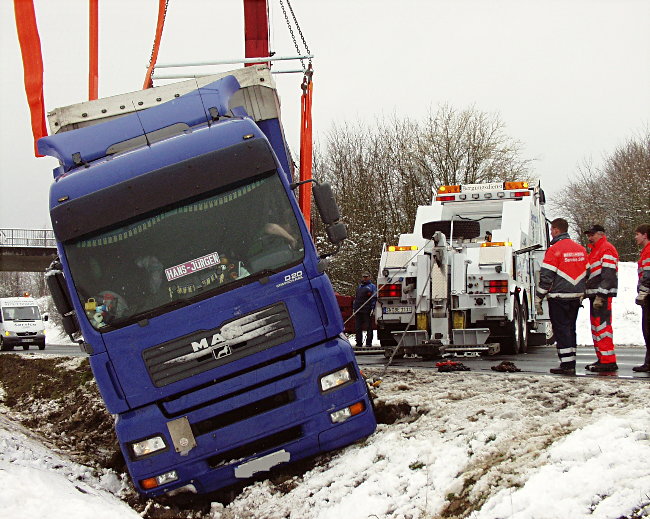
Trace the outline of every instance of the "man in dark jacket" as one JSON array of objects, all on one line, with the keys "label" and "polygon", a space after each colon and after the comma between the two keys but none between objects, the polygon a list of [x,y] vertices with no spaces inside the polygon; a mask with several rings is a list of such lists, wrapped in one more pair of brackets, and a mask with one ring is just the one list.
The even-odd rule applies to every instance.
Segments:
[{"label": "man in dark jacket", "polygon": [[585,369],[596,372],[609,372],[618,370],[614,348],[612,322],[612,298],[617,295],[618,278],[617,276],[619,255],[615,247],[607,239],[604,228],[597,224],[584,232],[589,242],[588,268],[589,272],[586,284],[586,295],[589,299],[590,311],[591,331],[598,362],[586,365]]},{"label": "man in dark jacket", "polygon": [[371,348],[373,339],[372,316],[374,312],[376,300],[376,286],[372,283],[369,272],[363,272],[362,276],[362,280],[356,291],[353,307],[355,318],[356,346],[363,347],[363,329],[366,328],[366,346]]},{"label": "man in dark jacket", "polygon": [[540,277],[535,302],[538,313],[542,313],[541,303],[544,297],[548,297],[549,314],[555,337],[560,364],[559,368],[553,368],[549,371],[554,374],[575,375],[576,357],[576,321],[582,298],[584,297],[587,260],[586,249],[569,238],[568,225],[566,219],[558,218],[551,222],[551,227],[550,231],[553,238],[545,255],[540,271]]}]

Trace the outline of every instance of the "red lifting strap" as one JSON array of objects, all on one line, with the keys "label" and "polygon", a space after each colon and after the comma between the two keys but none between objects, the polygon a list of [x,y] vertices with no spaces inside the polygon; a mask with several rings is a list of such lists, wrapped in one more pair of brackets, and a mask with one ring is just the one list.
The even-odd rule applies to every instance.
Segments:
[{"label": "red lifting strap", "polygon": [[[300,180],[301,182],[312,178],[312,159],[313,155],[312,138],[312,105],[313,83],[312,81],[313,71],[310,63],[302,82],[301,111],[300,150]],[[311,183],[308,182],[300,185],[299,198],[299,206],[302,212],[309,230],[311,230]]]},{"label": "red lifting strap", "polygon": [[89,89],[88,100],[96,100],[98,97],[98,0],[90,0],[89,9]]},{"label": "red lifting strap", "polygon": [[33,4],[33,0],[14,0],[14,9],[18,36],[23,62],[25,88],[31,115],[32,130],[34,139],[34,148],[35,156],[40,157],[36,145],[36,140],[48,135],[45,119],[43,88],[43,65],[40,41]]},{"label": "red lifting strap", "polygon": [[167,7],[167,0],[159,0],[158,14],[156,30],[153,48],[149,66],[147,70],[145,80],[142,88],[145,89],[152,88],[153,86],[152,74],[156,63],[163,31]]}]

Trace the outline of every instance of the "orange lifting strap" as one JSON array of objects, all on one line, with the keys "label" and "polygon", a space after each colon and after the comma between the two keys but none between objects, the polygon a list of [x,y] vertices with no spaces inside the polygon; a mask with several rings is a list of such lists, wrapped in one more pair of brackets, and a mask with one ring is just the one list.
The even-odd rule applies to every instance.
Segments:
[{"label": "orange lifting strap", "polygon": [[[300,180],[301,182],[312,179],[312,159],[313,155],[312,142],[312,105],[313,83],[312,79],[313,70],[310,62],[304,76],[302,85],[301,108],[300,151]],[[308,230],[311,230],[311,183],[307,182],[300,185],[299,198],[299,205],[305,219]]]},{"label": "orange lifting strap", "polygon": [[144,83],[142,88],[145,89],[152,88],[153,86],[152,74],[156,63],[164,25],[168,2],[170,0],[159,0],[158,12],[158,16],[155,37],[151,56]]},{"label": "orange lifting strap", "polygon": [[36,140],[48,135],[46,126],[43,91],[43,66],[40,39],[32,0],[14,0],[14,8],[17,31],[23,61],[24,75],[24,81],[27,98],[30,109],[32,129],[34,140],[34,148],[35,156],[39,157],[36,145]]}]

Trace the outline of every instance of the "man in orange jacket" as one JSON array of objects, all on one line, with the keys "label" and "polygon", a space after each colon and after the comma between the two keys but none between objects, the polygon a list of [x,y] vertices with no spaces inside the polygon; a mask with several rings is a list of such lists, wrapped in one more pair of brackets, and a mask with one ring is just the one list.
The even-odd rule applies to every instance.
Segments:
[{"label": "man in orange jacket", "polygon": [[583,296],[584,298],[587,261],[586,249],[569,238],[567,220],[558,217],[551,222],[550,232],[553,239],[545,255],[540,271],[540,278],[536,295],[535,303],[538,313],[542,313],[541,303],[544,297],[548,297],[549,314],[555,337],[560,366],[549,371],[554,374],[575,375],[576,359],[576,320]]},{"label": "man in orange jacket", "polygon": [[614,348],[612,322],[612,299],[617,295],[618,279],[618,264],[619,256],[615,247],[607,240],[604,227],[597,224],[584,232],[589,242],[588,268],[589,272],[586,284],[586,295],[589,299],[591,332],[597,357],[597,362],[586,365],[585,369],[595,372],[609,372],[618,370]]},{"label": "man in orange jacket", "polygon": [[638,265],[638,273],[639,279],[637,287],[637,294],[635,302],[642,307],[642,328],[646,349],[644,365],[632,367],[633,371],[638,372],[650,372],[650,224],[641,224],[636,228],[635,237],[636,242],[642,249]]}]

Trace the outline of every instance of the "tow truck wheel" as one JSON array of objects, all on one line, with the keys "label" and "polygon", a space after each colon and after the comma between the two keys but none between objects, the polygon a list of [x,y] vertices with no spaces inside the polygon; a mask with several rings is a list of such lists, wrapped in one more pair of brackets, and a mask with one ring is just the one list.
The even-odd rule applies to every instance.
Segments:
[{"label": "tow truck wheel", "polygon": [[521,335],[520,339],[519,352],[522,353],[526,353],[528,348],[529,340],[529,331],[528,318],[529,314],[527,301],[524,299],[524,305],[520,309],[521,322],[520,327]]},{"label": "tow truck wheel", "polygon": [[519,302],[515,300],[513,311],[512,321],[509,325],[507,335],[502,341],[501,345],[503,353],[509,355],[515,355],[520,351],[522,334],[521,331],[521,308]]},{"label": "tow truck wheel", "polygon": [[27,350],[29,349],[29,345],[27,344],[23,344],[22,346],[23,350]]}]

